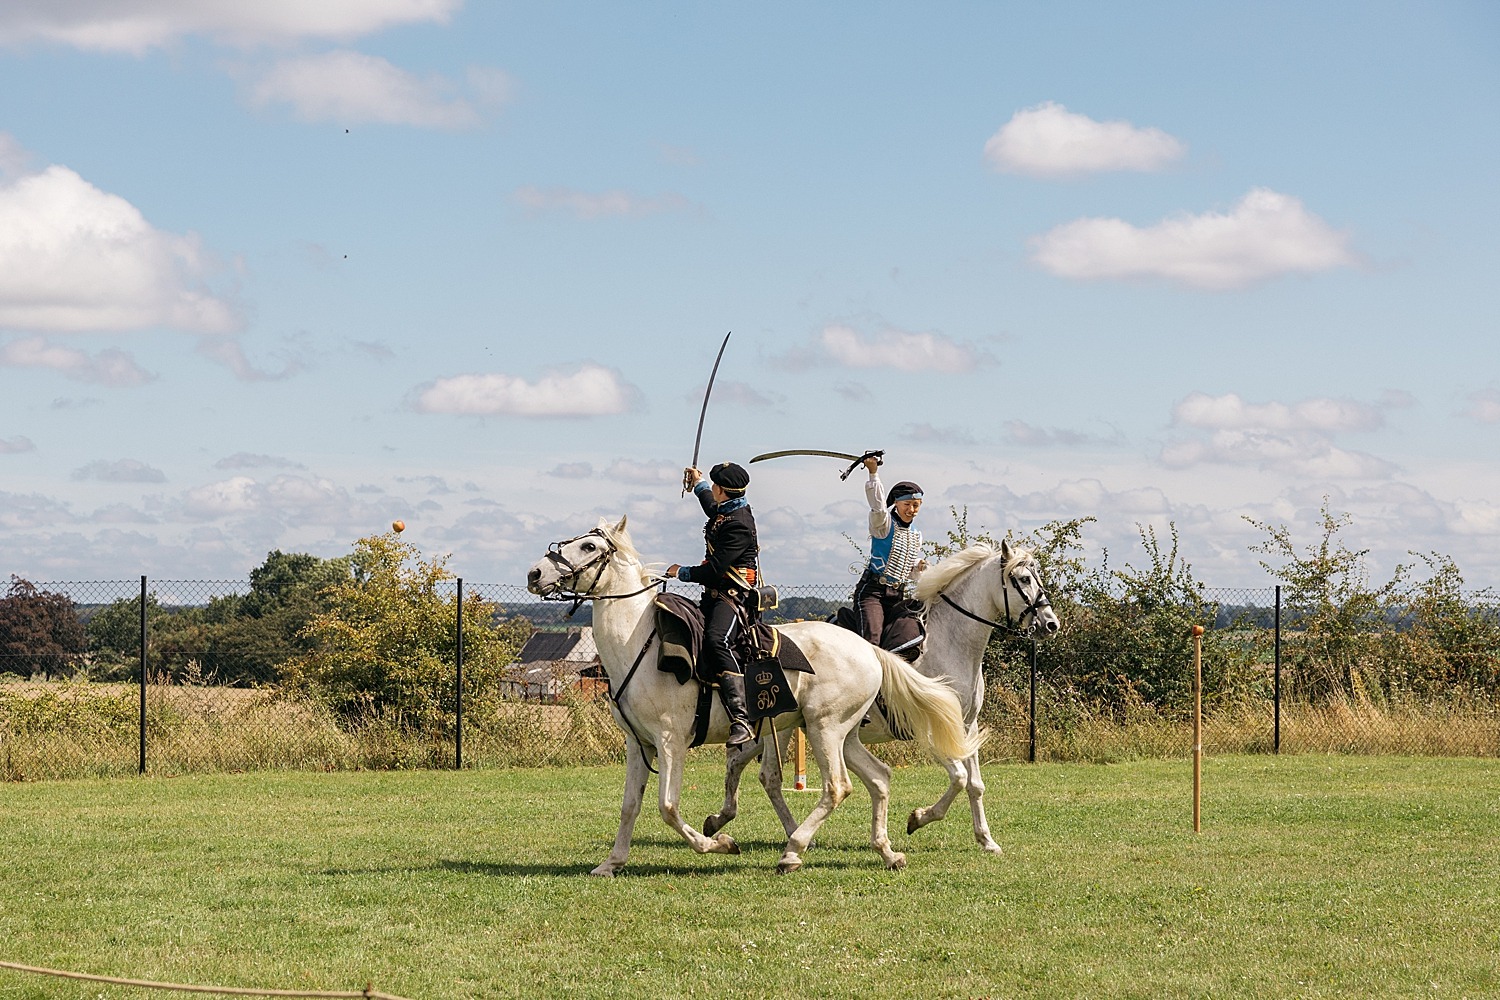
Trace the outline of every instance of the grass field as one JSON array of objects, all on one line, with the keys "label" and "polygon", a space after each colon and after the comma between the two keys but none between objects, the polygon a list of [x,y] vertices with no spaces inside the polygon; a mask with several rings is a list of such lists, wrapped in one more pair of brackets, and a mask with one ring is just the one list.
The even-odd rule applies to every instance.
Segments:
[{"label": "grass field", "polygon": [[[972,843],[966,811],[908,838],[900,819],[941,791],[938,768],[901,768],[895,779],[895,841],[910,857],[907,871],[887,873],[867,845],[868,799],[861,790],[833,816],[799,874],[773,875],[783,837],[757,786],[730,830],[745,848],[739,857],[693,855],[648,808],[638,825],[631,867],[613,881],[585,876],[607,851],[617,821],[622,768],[336,773],[262,773],[0,785],[0,960],[143,979],[302,989],[377,989],[415,999],[474,997],[1500,997],[1500,760],[1303,756],[1210,758],[1205,765],[1204,832],[1191,832],[1189,765],[1183,761],[992,766],[988,772],[991,823],[1006,855],[983,856]],[[141,998],[179,995],[55,980],[0,969],[0,998]],[[686,781],[686,813],[697,823],[719,799],[719,762],[700,751]]]}]

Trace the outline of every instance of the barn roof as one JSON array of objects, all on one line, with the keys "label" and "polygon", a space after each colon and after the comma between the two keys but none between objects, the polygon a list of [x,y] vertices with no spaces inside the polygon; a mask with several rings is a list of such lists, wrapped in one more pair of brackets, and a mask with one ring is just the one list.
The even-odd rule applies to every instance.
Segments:
[{"label": "barn roof", "polygon": [[588,628],[572,628],[564,632],[534,632],[519,652],[518,661],[525,664],[549,661],[591,661],[597,653],[593,640],[592,630]]}]

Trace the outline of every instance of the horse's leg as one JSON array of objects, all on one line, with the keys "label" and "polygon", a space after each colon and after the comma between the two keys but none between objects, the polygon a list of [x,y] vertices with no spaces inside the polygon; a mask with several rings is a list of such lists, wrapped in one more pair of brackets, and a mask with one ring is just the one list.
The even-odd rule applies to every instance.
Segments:
[{"label": "horse's leg", "polygon": [[1002,848],[991,838],[983,801],[985,787],[980,771],[978,753],[967,760],[969,774],[968,789],[975,838],[983,850],[997,855],[1002,853]]},{"label": "horse's leg", "polygon": [[818,802],[808,816],[791,834],[777,868],[779,875],[795,871],[802,866],[802,853],[806,851],[818,829],[828,816],[853,790],[844,758],[843,742],[850,729],[804,719],[807,739],[823,777],[823,792]]},{"label": "horse's leg", "polygon": [[591,875],[609,877],[626,864],[634,825],[639,814],[649,773],[645,753],[633,736],[626,734],[625,749],[627,766],[620,823],[612,850],[605,861],[591,871]]},{"label": "horse's leg", "polygon": [[726,834],[720,833],[713,837],[708,837],[694,829],[683,820],[680,810],[680,794],[685,750],[671,734],[662,734],[659,758],[659,809],[664,822],[681,836],[698,853],[740,854],[738,844]]},{"label": "horse's leg", "polygon": [[872,811],[871,844],[881,856],[887,869],[900,870],[906,866],[905,855],[892,849],[889,838],[887,822],[891,771],[890,767],[870,753],[860,740],[858,730],[853,730],[843,744],[845,758],[851,770],[859,777],[871,795]]},{"label": "horse's leg", "polygon": [[720,811],[705,818],[703,825],[703,833],[711,837],[737,816],[739,787],[744,769],[761,751],[761,743],[751,742],[726,751],[725,795]]},{"label": "horse's leg", "polygon": [[941,761],[951,780],[939,799],[932,806],[915,808],[909,815],[907,823],[907,833],[911,834],[925,825],[943,819],[959,793],[966,788],[970,777],[966,762],[946,758]]},{"label": "horse's leg", "polygon": [[774,738],[771,738],[769,747],[762,757],[762,762],[759,772],[759,780],[779,818],[788,837],[794,832],[798,824],[788,805],[784,796],[782,786],[784,778],[781,759]]}]

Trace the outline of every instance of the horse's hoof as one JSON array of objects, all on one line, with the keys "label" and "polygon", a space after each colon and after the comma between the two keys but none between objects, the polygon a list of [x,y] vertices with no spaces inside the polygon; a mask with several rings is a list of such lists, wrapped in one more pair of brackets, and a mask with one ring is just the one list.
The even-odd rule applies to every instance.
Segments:
[{"label": "horse's hoof", "polygon": [[1003,854],[1001,846],[993,842],[986,844],[981,844],[982,850],[994,856],[999,856]]},{"label": "horse's hoof", "polygon": [[897,852],[887,863],[886,866],[888,870],[899,871],[906,869],[907,861],[905,854]]},{"label": "horse's hoof", "polygon": [[733,838],[726,834],[720,834],[713,839],[722,847],[721,853],[732,855],[738,855],[741,853],[739,845]]},{"label": "horse's hoof", "polygon": [[913,810],[909,815],[907,822],[906,831],[909,836],[914,833],[923,826],[919,819],[917,810]]},{"label": "horse's hoof", "polygon": [[713,837],[723,826],[716,813],[707,817],[703,824],[703,833],[707,836]]},{"label": "horse's hoof", "polygon": [[784,875],[792,873],[800,869],[803,864],[799,861],[781,861],[777,867],[777,875]]},{"label": "horse's hoof", "polygon": [[615,869],[606,864],[602,864],[589,872],[591,876],[607,878],[612,878],[615,873]]}]

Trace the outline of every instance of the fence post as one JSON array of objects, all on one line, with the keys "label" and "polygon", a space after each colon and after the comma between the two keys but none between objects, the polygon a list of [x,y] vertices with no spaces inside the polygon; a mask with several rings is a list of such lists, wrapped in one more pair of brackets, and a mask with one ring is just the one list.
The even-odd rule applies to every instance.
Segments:
[{"label": "fence post", "polygon": [[139,748],[138,773],[145,775],[146,769],[147,681],[147,576],[142,574],[140,592],[139,640],[140,665],[139,680]]},{"label": "fence post", "polygon": [[1036,694],[1038,669],[1037,664],[1037,641],[1032,637],[1030,649],[1029,716],[1029,742],[1028,761],[1034,763],[1036,759],[1037,744],[1036,725]]},{"label": "fence post", "polygon": [[460,576],[457,580],[456,666],[455,692],[456,696],[456,728],[455,769],[462,770],[463,702],[463,661],[464,643],[463,620],[463,580]]},{"label": "fence post", "polygon": [[1282,669],[1281,646],[1281,601],[1282,587],[1278,584],[1275,589],[1274,634],[1274,677],[1273,686],[1274,720],[1273,752],[1279,754],[1281,739],[1281,683]]}]

